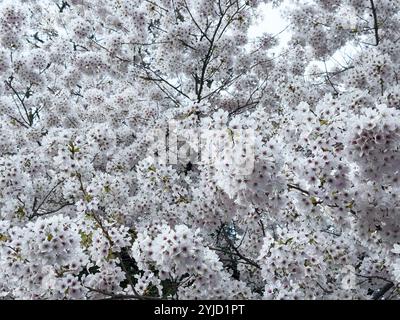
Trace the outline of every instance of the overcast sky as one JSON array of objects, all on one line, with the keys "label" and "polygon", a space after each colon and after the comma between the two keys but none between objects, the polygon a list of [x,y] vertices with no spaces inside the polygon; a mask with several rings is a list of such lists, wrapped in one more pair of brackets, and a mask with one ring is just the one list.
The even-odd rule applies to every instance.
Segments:
[{"label": "overcast sky", "polygon": [[[250,27],[249,32],[250,37],[254,37],[261,36],[265,32],[267,32],[274,35],[279,34],[277,37],[280,43],[276,48],[272,49],[273,52],[279,52],[290,39],[290,33],[288,29],[284,29],[288,27],[289,23],[285,18],[284,20],[283,8],[288,5],[288,1],[284,0],[283,5],[279,8],[273,8],[272,4],[260,4],[260,8],[262,13],[260,17],[252,27]],[[350,43],[339,50],[334,54],[332,58],[326,61],[328,69],[338,65],[338,63],[345,65],[348,63],[349,57],[353,55],[357,52],[357,48],[352,44]],[[318,65],[323,66],[321,61]]]},{"label": "overcast sky", "polygon": [[279,34],[278,38],[280,41],[280,47],[286,43],[289,39],[289,32],[287,31],[281,32],[288,26],[288,22],[282,17],[280,9],[274,8],[273,9],[272,4],[261,4],[260,7],[262,13],[260,17],[256,23],[249,29],[249,34],[253,37],[261,36],[263,33],[267,32],[274,35]]}]

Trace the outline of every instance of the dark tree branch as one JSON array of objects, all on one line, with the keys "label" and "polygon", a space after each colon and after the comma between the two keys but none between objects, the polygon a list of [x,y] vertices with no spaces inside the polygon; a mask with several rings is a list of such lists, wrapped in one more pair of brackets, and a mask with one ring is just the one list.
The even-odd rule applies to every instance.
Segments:
[{"label": "dark tree branch", "polygon": [[62,1],[61,5],[57,4],[56,4],[59,9],[59,12],[62,13],[63,13],[64,10],[68,7],[69,7],[71,6],[67,3],[69,2],[63,1]]},{"label": "dark tree branch", "polygon": [[[33,125],[34,118],[35,114],[30,111],[28,111],[28,109],[25,104],[24,100],[27,95],[27,92],[24,93],[23,97],[21,97],[20,93],[16,91],[12,84],[13,77],[11,77],[8,81],[6,80],[4,81],[7,86],[9,87],[17,98],[23,108],[25,113],[26,119],[20,114],[24,122],[30,127]],[[29,91],[29,87],[28,90],[26,91]]]},{"label": "dark tree branch", "polygon": [[374,21],[374,27],[373,25],[375,36],[375,46],[378,46],[380,41],[379,34],[379,28],[378,24],[377,11],[374,2],[374,0],[370,0],[372,13]]},{"label": "dark tree branch", "polygon": [[103,300],[126,300],[130,299],[143,300],[168,300],[166,299],[156,297],[146,296],[135,294],[116,294],[102,290],[96,289],[97,288],[86,287],[89,291],[99,293],[103,295],[109,297]]},{"label": "dark tree branch", "polygon": [[372,299],[375,300],[379,300],[395,285],[392,283],[386,283],[385,285],[374,293]]},{"label": "dark tree branch", "polygon": [[306,195],[310,195],[311,194],[307,191],[303,189],[297,185],[291,184],[287,184],[288,188],[290,189],[294,189],[301,192]]}]

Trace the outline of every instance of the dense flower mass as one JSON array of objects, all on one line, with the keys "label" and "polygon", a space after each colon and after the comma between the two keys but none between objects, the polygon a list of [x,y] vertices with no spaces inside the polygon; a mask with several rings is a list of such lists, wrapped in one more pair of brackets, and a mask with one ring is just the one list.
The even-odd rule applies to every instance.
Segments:
[{"label": "dense flower mass", "polygon": [[[379,299],[398,299],[400,295],[400,2],[389,0],[171,0],[149,1],[131,0],[0,0],[0,299]],[[267,5],[279,6],[288,24],[289,41],[277,50],[280,34],[252,35],[249,31]]]}]

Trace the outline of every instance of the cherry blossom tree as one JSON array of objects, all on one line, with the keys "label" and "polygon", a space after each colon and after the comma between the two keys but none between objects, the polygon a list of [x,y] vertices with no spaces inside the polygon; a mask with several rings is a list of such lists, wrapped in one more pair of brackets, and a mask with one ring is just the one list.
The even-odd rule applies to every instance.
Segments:
[{"label": "cherry blossom tree", "polygon": [[[14,299],[398,299],[400,292],[400,84],[400,3],[393,0],[160,0],[156,1],[120,0],[5,0],[0,4],[0,297]],[[248,32],[267,2],[279,7],[288,23],[291,40],[278,53],[274,51],[280,36],[266,33],[256,37]]]}]

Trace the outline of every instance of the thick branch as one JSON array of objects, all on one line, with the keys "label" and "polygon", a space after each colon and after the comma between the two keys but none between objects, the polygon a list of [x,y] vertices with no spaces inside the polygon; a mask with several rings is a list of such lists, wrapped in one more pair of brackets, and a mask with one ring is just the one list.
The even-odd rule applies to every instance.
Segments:
[{"label": "thick branch", "polygon": [[378,45],[380,41],[379,35],[378,31],[379,31],[378,23],[377,12],[374,2],[374,0],[370,0],[372,13],[374,21],[374,27],[373,25],[375,36],[375,46],[379,46]]}]

